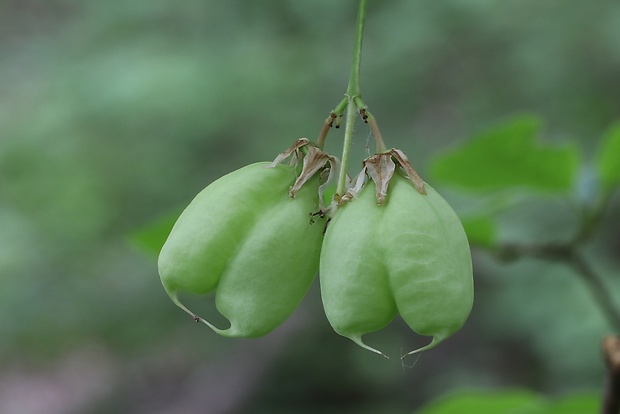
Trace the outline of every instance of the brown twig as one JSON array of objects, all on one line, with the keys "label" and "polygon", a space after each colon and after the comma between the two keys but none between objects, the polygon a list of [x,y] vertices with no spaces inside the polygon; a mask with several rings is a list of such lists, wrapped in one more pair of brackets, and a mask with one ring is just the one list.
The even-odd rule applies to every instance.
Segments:
[{"label": "brown twig", "polygon": [[612,336],[606,336],[602,342],[602,347],[607,367],[607,377],[603,404],[601,410],[601,414],[616,414],[620,413],[620,337]]}]

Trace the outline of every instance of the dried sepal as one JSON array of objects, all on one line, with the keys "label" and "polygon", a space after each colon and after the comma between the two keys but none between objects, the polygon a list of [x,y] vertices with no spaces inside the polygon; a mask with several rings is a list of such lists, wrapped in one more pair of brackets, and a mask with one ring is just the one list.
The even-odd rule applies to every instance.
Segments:
[{"label": "dried sepal", "polygon": [[414,186],[415,189],[421,194],[427,194],[424,183],[422,179],[413,168],[411,164],[406,156],[401,150],[397,149],[391,149],[389,152],[395,159],[399,162],[400,166],[404,169],[407,176]]},{"label": "dried sepal", "polygon": [[424,182],[411,165],[405,154],[400,149],[392,149],[385,152],[372,155],[363,161],[363,168],[355,179],[347,186],[347,190],[345,194],[340,200],[338,204],[341,205],[357,196],[364,186],[367,176],[375,182],[377,204],[381,205],[384,204],[388,193],[389,184],[396,170],[396,163],[403,171],[405,176],[419,193],[425,195],[427,194]]},{"label": "dried sepal", "polygon": [[331,213],[332,209],[331,202],[327,206],[324,199],[325,191],[329,185],[336,179],[336,175],[339,170],[339,160],[334,157],[334,162],[329,164],[331,165],[325,168],[321,171],[319,176],[321,184],[318,189],[319,199],[319,209],[322,214],[326,214]]},{"label": "dried sepal", "polygon": [[306,147],[307,152],[303,158],[303,165],[301,173],[295,183],[291,188],[289,192],[290,197],[294,197],[304,183],[305,183],[318,172],[328,168],[330,171],[325,182],[322,185],[329,183],[333,177],[334,171],[338,171],[338,160],[334,157],[326,153],[314,145],[308,144]]},{"label": "dried sepal", "polygon": [[273,162],[267,165],[268,168],[273,168],[277,165],[282,163],[287,158],[291,157],[290,161],[291,165],[296,165],[298,161],[303,155],[300,151],[302,147],[309,145],[310,141],[306,138],[300,138],[293,143],[289,148],[277,155]]},{"label": "dried sepal", "polygon": [[343,196],[340,199],[338,203],[339,206],[350,200],[357,197],[357,196],[363,187],[366,181],[366,167],[364,166],[362,170],[352,181],[347,175],[347,190]]},{"label": "dried sepal", "polygon": [[321,210],[325,210],[325,205],[323,197],[326,188],[332,181],[339,168],[339,160],[335,157],[328,154],[306,138],[300,138],[290,147],[278,155],[268,167],[272,168],[281,163],[290,157],[289,165],[296,166],[301,158],[303,162],[302,168],[294,184],[289,188],[289,197],[294,198],[296,194],[306,182],[312,178],[315,174],[320,173],[321,183],[319,190],[319,206]]},{"label": "dried sepal", "polygon": [[365,167],[371,179],[375,182],[376,188],[376,198],[379,205],[383,204],[387,195],[389,183],[394,173],[396,166],[390,153],[382,153],[380,154],[376,154],[368,158],[364,161]]}]

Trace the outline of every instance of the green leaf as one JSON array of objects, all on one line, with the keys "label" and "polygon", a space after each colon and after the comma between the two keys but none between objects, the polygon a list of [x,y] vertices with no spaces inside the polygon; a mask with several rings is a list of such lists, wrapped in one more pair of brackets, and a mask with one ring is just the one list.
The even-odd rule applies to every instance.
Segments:
[{"label": "green leaf", "polygon": [[572,395],[564,398],[558,401],[543,414],[576,414],[597,413],[600,411],[601,401],[601,396],[597,394],[582,394],[578,395]]},{"label": "green leaf", "polygon": [[535,137],[540,129],[540,122],[536,117],[522,116],[484,132],[461,146],[438,157],[431,166],[431,172],[438,181],[468,189],[485,191],[502,189],[508,187],[520,187],[549,192],[565,192],[571,190],[580,164],[580,153],[576,145],[549,146],[537,141]]},{"label": "green leaf", "polygon": [[471,245],[475,245],[487,247],[491,246],[495,243],[496,230],[494,221],[488,217],[479,217],[466,217],[461,219],[462,224],[466,232],[469,241]]},{"label": "green leaf", "polygon": [[518,390],[495,392],[475,391],[461,392],[442,397],[416,412],[416,414],[585,414],[598,412],[600,407],[600,396],[596,394],[580,394],[570,395],[560,400],[552,400],[528,391]]},{"label": "green leaf", "polygon": [[171,231],[176,221],[180,215],[181,211],[180,211],[164,216],[143,228],[136,230],[129,235],[129,239],[131,243],[149,255],[157,256]]},{"label": "green leaf", "polygon": [[439,399],[420,410],[415,414],[540,414],[544,413],[546,403],[544,399],[537,395],[527,391],[515,390],[513,391],[506,391],[497,393],[493,392],[483,392],[477,391],[463,392],[444,397]]},{"label": "green leaf", "polygon": [[605,191],[609,191],[620,184],[620,122],[617,122],[610,128],[604,136],[598,150],[597,165],[601,183]]}]

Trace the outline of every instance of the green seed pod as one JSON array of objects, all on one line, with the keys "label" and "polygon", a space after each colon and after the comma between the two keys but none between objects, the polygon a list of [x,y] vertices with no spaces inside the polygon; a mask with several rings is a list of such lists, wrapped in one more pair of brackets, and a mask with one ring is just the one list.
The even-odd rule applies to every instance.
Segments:
[{"label": "green seed pod", "polygon": [[433,337],[431,343],[410,353],[414,353],[434,347],[460,328],[467,319],[473,305],[473,284],[471,255],[466,235],[456,214],[443,198],[428,185],[417,191],[406,177],[390,172],[389,189],[386,199],[380,199],[380,192],[372,181],[366,184],[357,197],[342,205],[329,224],[322,247],[320,266],[321,293],[327,318],[336,332],[352,340],[365,349],[382,354],[362,341],[362,335],[381,329],[390,323],[398,313],[416,333]]},{"label": "green seed pod", "polygon": [[[221,335],[235,337],[254,337],[266,334],[282,323],[296,308],[304,296],[317,272],[324,222],[311,223],[310,214],[318,210],[319,176],[314,176],[297,190],[294,198],[289,197],[289,190],[297,180],[297,170],[291,166],[256,163],[237,170],[217,180],[200,192],[180,216],[160,253],[158,265],[162,283],[173,301],[197,320],[203,322]],[[187,309],[179,300],[178,293],[206,294],[215,290],[216,309],[232,324],[228,329],[219,329]]]}]

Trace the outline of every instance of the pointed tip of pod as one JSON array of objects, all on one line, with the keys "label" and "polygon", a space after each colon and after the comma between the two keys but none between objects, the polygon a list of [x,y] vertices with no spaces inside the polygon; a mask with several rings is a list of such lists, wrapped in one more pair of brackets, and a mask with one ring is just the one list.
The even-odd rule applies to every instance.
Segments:
[{"label": "pointed tip of pod", "polygon": [[[422,347],[416,349],[405,354],[401,356],[401,360],[403,360],[407,357],[411,355],[417,354],[434,348],[442,342],[448,337],[439,335],[433,337],[430,343]],[[354,334],[350,335],[344,335],[355,343],[362,348],[382,356],[388,360],[390,358],[382,352],[376,349],[371,347],[363,342],[362,335],[358,334]]]},{"label": "pointed tip of pod", "polygon": [[182,303],[178,297],[178,292],[174,290],[171,290],[166,287],[166,290],[169,296],[173,303],[188,314],[197,322],[207,322],[190,310]]},{"label": "pointed tip of pod", "polygon": [[248,337],[252,335],[245,335],[233,326],[228,327],[230,328],[222,329],[218,328],[210,322],[199,316],[190,310],[182,303],[178,297],[178,292],[171,290],[166,290],[173,303],[188,314],[197,322],[203,323],[219,335],[227,337]]},{"label": "pointed tip of pod", "polygon": [[359,335],[345,335],[346,337],[350,339],[354,342],[359,346],[367,350],[382,356],[387,359],[389,359],[389,357],[380,351],[365,344],[362,339],[362,335],[357,334]]},{"label": "pointed tip of pod", "polygon": [[434,348],[446,339],[446,337],[440,336],[433,336],[433,337],[432,341],[428,344],[424,346],[409,352],[401,356],[401,360],[403,360],[407,357],[411,355],[417,354]]},{"label": "pointed tip of pod", "polygon": [[232,326],[228,328],[224,329],[218,328],[214,325],[208,321],[200,317],[196,317],[195,320],[202,323],[206,325],[215,332],[220,335],[226,337],[242,337],[247,336],[241,334]]}]

